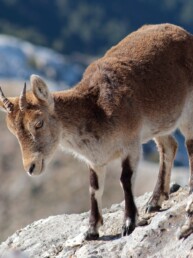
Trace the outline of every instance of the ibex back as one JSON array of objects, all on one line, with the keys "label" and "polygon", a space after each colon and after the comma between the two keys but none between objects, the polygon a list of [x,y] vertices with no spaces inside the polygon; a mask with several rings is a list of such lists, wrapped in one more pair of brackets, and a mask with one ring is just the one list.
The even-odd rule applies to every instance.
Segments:
[{"label": "ibex back", "polygon": [[[101,201],[104,185],[106,166],[112,160],[119,157],[122,161],[122,171],[120,179],[123,188],[125,199],[125,208],[124,221],[122,229],[122,236],[128,235],[135,229],[137,211],[133,197],[132,188],[132,177],[136,170],[140,155],[141,144],[153,138],[157,144],[160,155],[160,169],[157,183],[152,196],[147,206],[148,212],[160,209],[163,201],[168,198],[170,177],[171,170],[177,147],[177,143],[171,134],[178,127],[186,138],[186,144],[190,161],[190,192],[193,192],[193,130],[192,126],[193,120],[193,36],[178,26],[167,24],[145,26],[131,34],[111,49],[100,59],[92,63],[85,72],[83,78],[77,86],[69,90],[60,92],[50,93],[44,81],[36,75],[32,75],[30,79],[32,90],[27,92],[25,87],[20,97],[6,98],[1,90],[1,106],[7,113],[7,125],[10,130],[18,139],[22,152],[24,168],[31,175],[36,175],[42,173],[59,144],[66,150],[71,152],[88,164],[90,169],[90,190],[91,202],[90,225],[86,237],[88,239],[95,239],[99,237],[98,229],[103,223],[101,207]],[[189,226],[182,230],[180,238],[192,232],[192,222],[189,215]],[[189,204],[187,208],[188,215],[193,214],[193,205]]]}]

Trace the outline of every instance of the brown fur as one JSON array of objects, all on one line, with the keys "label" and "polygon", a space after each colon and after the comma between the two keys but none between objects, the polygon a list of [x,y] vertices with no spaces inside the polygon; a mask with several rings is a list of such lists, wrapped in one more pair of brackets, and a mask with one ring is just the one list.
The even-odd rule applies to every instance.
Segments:
[{"label": "brown fur", "polygon": [[[102,221],[100,201],[103,190],[102,175],[107,164],[119,156],[123,162],[123,170],[121,179],[126,195],[126,206],[124,230],[124,235],[130,233],[134,228],[136,212],[131,189],[131,176],[136,170],[140,154],[140,144],[154,137],[160,149],[160,171],[157,185],[149,205],[149,210],[159,207],[164,199],[169,193],[169,182],[171,169],[176,150],[176,142],[168,135],[179,126],[188,143],[193,140],[192,124],[193,120],[193,36],[178,26],[167,24],[160,25],[147,25],[132,33],[111,49],[101,58],[90,65],[86,70],[82,79],[78,85],[70,90],[50,93],[44,81],[37,76],[31,76],[32,91],[27,92],[25,105],[22,110],[18,97],[9,99],[14,106],[13,112],[7,113],[7,125],[11,132],[17,137],[21,147],[25,170],[32,174],[40,174],[43,170],[59,144],[85,161],[90,167],[92,172],[91,189],[90,187],[92,207],[91,216],[96,225],[91,225],[94,236],[98,235],[99,217]],[[4,103],[0,101],[0,106],[5,109]],[[96,178],[100,182],[96,188]],[[192,183],[189,190],[193,191]],[[125,179],[129,180],[128,185]]]}]

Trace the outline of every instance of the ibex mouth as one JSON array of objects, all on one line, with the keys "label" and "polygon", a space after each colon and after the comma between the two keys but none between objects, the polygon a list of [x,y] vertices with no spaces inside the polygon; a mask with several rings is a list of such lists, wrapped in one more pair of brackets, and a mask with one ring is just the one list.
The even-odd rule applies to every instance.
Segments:
[{"label": "ibex mouth", "polygon": [[42,173],[44,171],[45,165],[44,159],[42,159],[42,161],[41,172],[39,173]]}]

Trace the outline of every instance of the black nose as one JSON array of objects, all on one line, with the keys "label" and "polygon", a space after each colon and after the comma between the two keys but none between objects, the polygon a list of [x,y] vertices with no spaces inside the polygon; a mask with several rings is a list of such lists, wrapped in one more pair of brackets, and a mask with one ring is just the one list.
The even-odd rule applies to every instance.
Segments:
[{"label": "black nose", "polygon": [[29,169],[29,173],[30,175],[34,173],[33,172],[35,168],[35,164],[34,163],[32,164],[31,165]]}]

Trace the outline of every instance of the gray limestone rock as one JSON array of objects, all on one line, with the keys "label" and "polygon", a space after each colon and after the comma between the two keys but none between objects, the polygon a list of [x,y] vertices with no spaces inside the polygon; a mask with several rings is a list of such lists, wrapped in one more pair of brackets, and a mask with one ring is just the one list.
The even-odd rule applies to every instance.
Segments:
[{"label": "gray limestone rock", "polygon": [[[124,207],[123,203],[114,205],[109,209],[103,209],[104,219],[104,225],[100,233],[100,239],[96,241],[84,241],[84,233],[88,225],[88,213],[65,215],[60,215],[51,217],[37,221],[18,231],[0,245],[0,258],[22,258],[26,257],[31,258],[63,258],[67,257],[76,258],[86,258],[103,257],[107,258],[142,257],[168,257],[173,258],[193,257],[193,234],[185,239],[178,239],[177,236],[180,226],[184,225],[185,217],[185,209],[188,197],[188,188],[181,188],[176,192],[171,194],[169,199],[163,203],[161,211],[150,215],[144,213],[146,204],[152,193],[148,193],[136,199],[136,203],[139,211],[139,220],[146,220],[145,226],[138,226],[130,236],[121,238],[120,235],[123,217],[123,211]],[[18,252],[16,257],[13,252]]]}]

